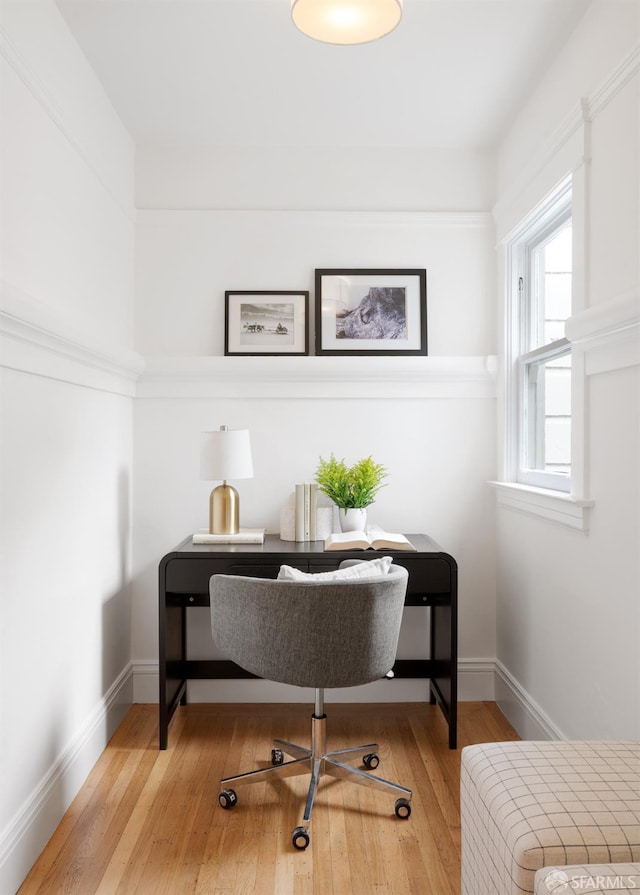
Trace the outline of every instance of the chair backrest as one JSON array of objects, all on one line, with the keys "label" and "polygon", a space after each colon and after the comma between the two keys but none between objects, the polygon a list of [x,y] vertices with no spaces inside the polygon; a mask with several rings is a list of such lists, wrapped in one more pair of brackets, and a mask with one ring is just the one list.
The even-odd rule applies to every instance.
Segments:
[{"label": "chair backrest", "polygon": [[408,577],[406,569],[392,564],[386,576],[339,581],[309,581],[297,582],[236,576],[216,575],[210,579],[212,638],[225,654],[243,668],[266,679],[306,687],[349,687],[382,678],[392,667],[395,660]]}]

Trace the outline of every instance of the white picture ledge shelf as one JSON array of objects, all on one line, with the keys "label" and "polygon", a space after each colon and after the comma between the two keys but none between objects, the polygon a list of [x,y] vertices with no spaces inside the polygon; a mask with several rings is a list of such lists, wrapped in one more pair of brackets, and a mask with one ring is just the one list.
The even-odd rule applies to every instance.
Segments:
[{"label": "white picture ledge shelf", "polygon": [[402,398],[495,398],[497,361],[494,356],[441,356],[421,357],[385,356],[291,357],[157,356],[145,357],[127,348],[109,344],[76,330],[60,315],[49,309],[46,304],[0,280],[0,366],[73,384],[107,391],[133,398],[289,398],[293,399]]},{"label": "white picture ledge shelf", "polygon": [[257,397],[314,399],[319,398],[494,398],[496,393],[496,360],[494,356],[471,357],[310,357],[147,357],[144,370],[137,383],[137,398],[253,398]]}]

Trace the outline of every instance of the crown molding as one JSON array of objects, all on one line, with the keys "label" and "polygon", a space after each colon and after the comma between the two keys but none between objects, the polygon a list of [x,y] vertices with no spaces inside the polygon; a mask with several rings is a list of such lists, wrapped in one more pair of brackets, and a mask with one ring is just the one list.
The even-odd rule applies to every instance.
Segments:
[{"label": "crown molding", "polygon": [[594,92],[588,97],[588,107],[589,115],[592,119],[610,103],[634,76],[640,72],[640,46],[636,46],[619,64]]},{"label": "crown molding", "polygon": [[306,220],[313,219],[321,223],[338,224],[343,227],[350,226],[357,229],[382,227],[386,229],[410,227],[417,229],[482,229],[494,227],[493,217],[490,212],[448,211],[365,211],[301,209],[260,209],[174,208],[138,208],[137,217],[138,224],[144,226],[145,221],[152,221],[155,216],[162,218],[169,214],[173,216],[235,216],[240,217],[248,215],[269,217]]}]

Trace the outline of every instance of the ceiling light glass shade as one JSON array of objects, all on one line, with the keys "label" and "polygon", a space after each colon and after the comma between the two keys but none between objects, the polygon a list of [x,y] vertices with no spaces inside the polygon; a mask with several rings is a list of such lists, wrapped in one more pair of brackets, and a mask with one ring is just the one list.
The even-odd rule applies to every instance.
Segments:
[{"label": "ceiling light glass shade", "polygon": [[402,0],[291,0],[291,12],[294,23],[300,31],[317,40],[334,44],[358,44],[373,41],[386,35],[396,28],[402,18]]}]

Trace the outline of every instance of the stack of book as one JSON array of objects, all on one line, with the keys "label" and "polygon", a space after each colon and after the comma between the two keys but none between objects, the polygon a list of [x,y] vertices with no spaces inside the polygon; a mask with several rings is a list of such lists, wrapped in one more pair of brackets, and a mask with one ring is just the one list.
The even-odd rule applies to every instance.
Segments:
[{"label": "stack of book", "polygon": [[317,501],[318,487],[315,482],[296,484],[295,489],[295,541],[313,541],[317,539]]}]

